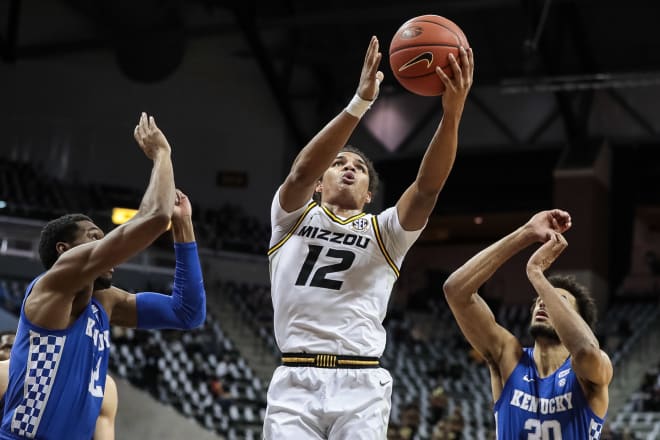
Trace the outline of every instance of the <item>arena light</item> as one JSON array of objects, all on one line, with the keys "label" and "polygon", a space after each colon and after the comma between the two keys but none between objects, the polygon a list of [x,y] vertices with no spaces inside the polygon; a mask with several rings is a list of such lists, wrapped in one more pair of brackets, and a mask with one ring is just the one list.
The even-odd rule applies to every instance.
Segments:
[{"label": "arena light", "polygon": [[[138,211],[139,210],[128,208],[113,207],[111,219],[113,224],[119,225],[123,224],[127,222],[135,216]],[[172,225],[171,222],[168,225],[167,230],[170,230]]]},{"label": "arena light", "polygon": [[0,200],[0,209],[4,209],[7,205],[6,201],[2,200]]},{"label": "arena light", "polygon": [[136,209],[113,207],[111,219],[113,224],[119,225],[125,223],[135,216],[138,211]]}]

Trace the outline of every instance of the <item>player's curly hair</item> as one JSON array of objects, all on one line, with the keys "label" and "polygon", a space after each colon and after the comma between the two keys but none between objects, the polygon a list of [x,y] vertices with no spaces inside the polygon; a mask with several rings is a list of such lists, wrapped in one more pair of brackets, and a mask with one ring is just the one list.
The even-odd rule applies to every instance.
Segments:
[{"label": "player's curly hair", "polygon": [[569,292],[575,297],[578,311],[580,315],[594,332],[597,322],[597,307],[594,299],[587,287],[577,282],[574,276],[560,275],[553,275],[548,277],[548,281],[556,288],[560,288]]},{"label": "player's curly hair", "polygon": [[[377,192],[379,185],[379,176],[374,166],[372,161],[362,151],[357,148],[350,145],[346,145],[340,152],[350,152],[359,155],[365,163],[367,167],[369,179],[368,191],[372,193],[372,201],[375,196]],[[313,200],[320,204],[321,200],[321,194],[316,191],[313,195]]]},{"label": "player's curly hair", "polygon": [[39,244],[39,253],[42,264],[46,270],[51,268],[59,257],[56,247],[58,242],[70,242],[74,240],[79,227],[77,222],[84,221],[92,221],[88,216],[81,214],[68,214],[47,222],[41,232]]}]

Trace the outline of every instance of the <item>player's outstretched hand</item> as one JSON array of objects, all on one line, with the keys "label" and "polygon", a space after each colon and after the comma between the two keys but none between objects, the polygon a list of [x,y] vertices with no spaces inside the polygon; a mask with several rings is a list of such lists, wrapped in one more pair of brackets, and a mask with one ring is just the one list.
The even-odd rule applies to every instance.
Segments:
[{"label": "player's outstretched hand", "polygon": [[167,140],[162,132],[157,126],[153,117],[143,112],[140,117],[138,125],[134,128],[134,137],[137,142],[145,154],[149,159],[154,160],[162,153],[171,154],[171,148]]},{"label": "player's outstretched hand", "polygon": [[440,67],[436,67],[436,72],[444,84],[445,88],[442,98],[443,108],[445,113],[452,113],[461,114],[469,91],[473,83],[474,63],[473,52],[471,48],[467,48],[461,47],[459,51],[460,63],[451,52],[448,56],[453,75],[450,79]]},{"label": "player's outstretched hand", "polygon": [[373,36],[372,37],[366,53],[361,73],[360,81],[357,91],[358,96],[365,100],[371,101],[375,100],[378,94],[380,84],[385,76],[378,68],[382,58],[382,53],[379,52],[379,43],[377,37]]}]

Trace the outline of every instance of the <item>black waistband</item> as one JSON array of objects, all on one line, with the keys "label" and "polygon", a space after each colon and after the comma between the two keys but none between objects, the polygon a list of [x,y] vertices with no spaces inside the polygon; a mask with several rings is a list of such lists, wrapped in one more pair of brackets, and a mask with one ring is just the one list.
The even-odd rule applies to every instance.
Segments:
[{"label": "black waistband", "polygon": [[281,359],[282,365],[296,367],[303,366],[325,368],[380,368],[380,359],[376,357],[349,356],[347,355],[321,354],[301,353],[283,353]]}]

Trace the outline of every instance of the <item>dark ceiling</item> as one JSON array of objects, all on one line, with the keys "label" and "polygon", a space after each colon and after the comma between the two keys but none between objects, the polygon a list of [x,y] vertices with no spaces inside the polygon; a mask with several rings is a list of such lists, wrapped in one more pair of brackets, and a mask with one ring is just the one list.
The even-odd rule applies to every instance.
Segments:
[{"label": "dark ceiling", "polygon": [[[654,73],[660,72],[660,40],[654,30],[660,13],[660,3],[651,1],[631,0],[625,2],[605,0],[471,0],[406,2],[381,0],[337,1],[286,0],[282,1],[231,1],[121,0],[109,2],[91,2],[84,0],[37,1],[33,0],[4,0],[1,5],[2,54],[5,62],[14,62],[22,58],[49,55],[104,46],[121,47],[121,40],[132,34],[144,38],[155,35],[162,40],[160,46],[169,47],[170,56],[175,57],[170,44],[178,38],[193,38],[204,35],[237,33],[245,36],[251,54],[262,62],[277,67],[280,76],[296,67],[310,69],[325,81],[331,79],[339,89],[355,86],[355,72],[343,72],[346,66],[358,66],[370,35],[377,35],[385,52],[395,31],[407,19],[423,14],[438,14],[450,18],[462,27],[477,55],[480,84],[500,84],[528,77],[609,74]],[[56,35],[57,23],[65,19],[79,22]],[[45,36],[39,42],[38,33]]]},{"label": "dark ceiling", "polygon": [[[475,90],[490,87],[509,94],[551,93],[556,102],[532,136],[523,142],[532,143],[556,119],[563,121],[567,144],[581,143],[587,136],[589,116],[593,111],[594,91],[606,91],[610,100],[627,114],[631,122],[642,129],[647,140],[658,140],[659,126],[647,112],[641,111],[627,98],[625,90],[647,86],[660,96],[660,39],[654,30],[660,13],[660,3],[656,1],[564,0],[465,0],[443,1],[339,0],[330,2],[310,0],[235,1],[120,0],[104,2],[81,0],[6,0],[0,3],[0,54],[4,62],[10,64],[26,59],[108,48],[115,50],[121,69],[135,80],[145,82],[158,81],[177,69],[190,39],[213,36],[238,36],[241,42],[230,52],[236,57],[251,57],[258,63],[293,136],[302,141],[305,137],[293,108],[296,99],[314,99],[331,114],[339,99],[344,100],[355,90],[364,51],[371,35],[379,36],[384,54],[383,71],[391,78],[387,58],[387,50],[391,38],[403,22],[418,15],[435,14],[446,16],[461,26],[476,54]],[[513,142],[520,142],[511,123],[502,120],[500,104],[484,101],[476,91],[469,96],[473,104]],[[394,80],[384,93],[395,94],[403,91]],[[142,51],[145,46],[150,48],[148,58]]]},{"label": "dark ceiling", "polygon": [[[436,14],[446,16],[461,26],[478,56],[479,82],[497,84],[507,80],[531,76],[587,75],[605,72],[613,73],[652,72],[660,70],[660,40],[653,31],[660,13],[660,4],[651,1],[525,0],[470,0],[425,2],[363,1],[305,1],[271,2],[266,6],[247,8],[248,22],[254,21],[256,30],[279,29],[289,31],[287,44],[270,54],[278,58],[292,52],[294,61],[333,72],[336,60],[352,58],[358,63],[362,52],[356,49],[366,45],[370,34],[378,35],[386,51],[390,39],[399,26],[408,19],[421,14]],[[331,75],[341,81],[342,77],[353,82],[351,75]]]}]

